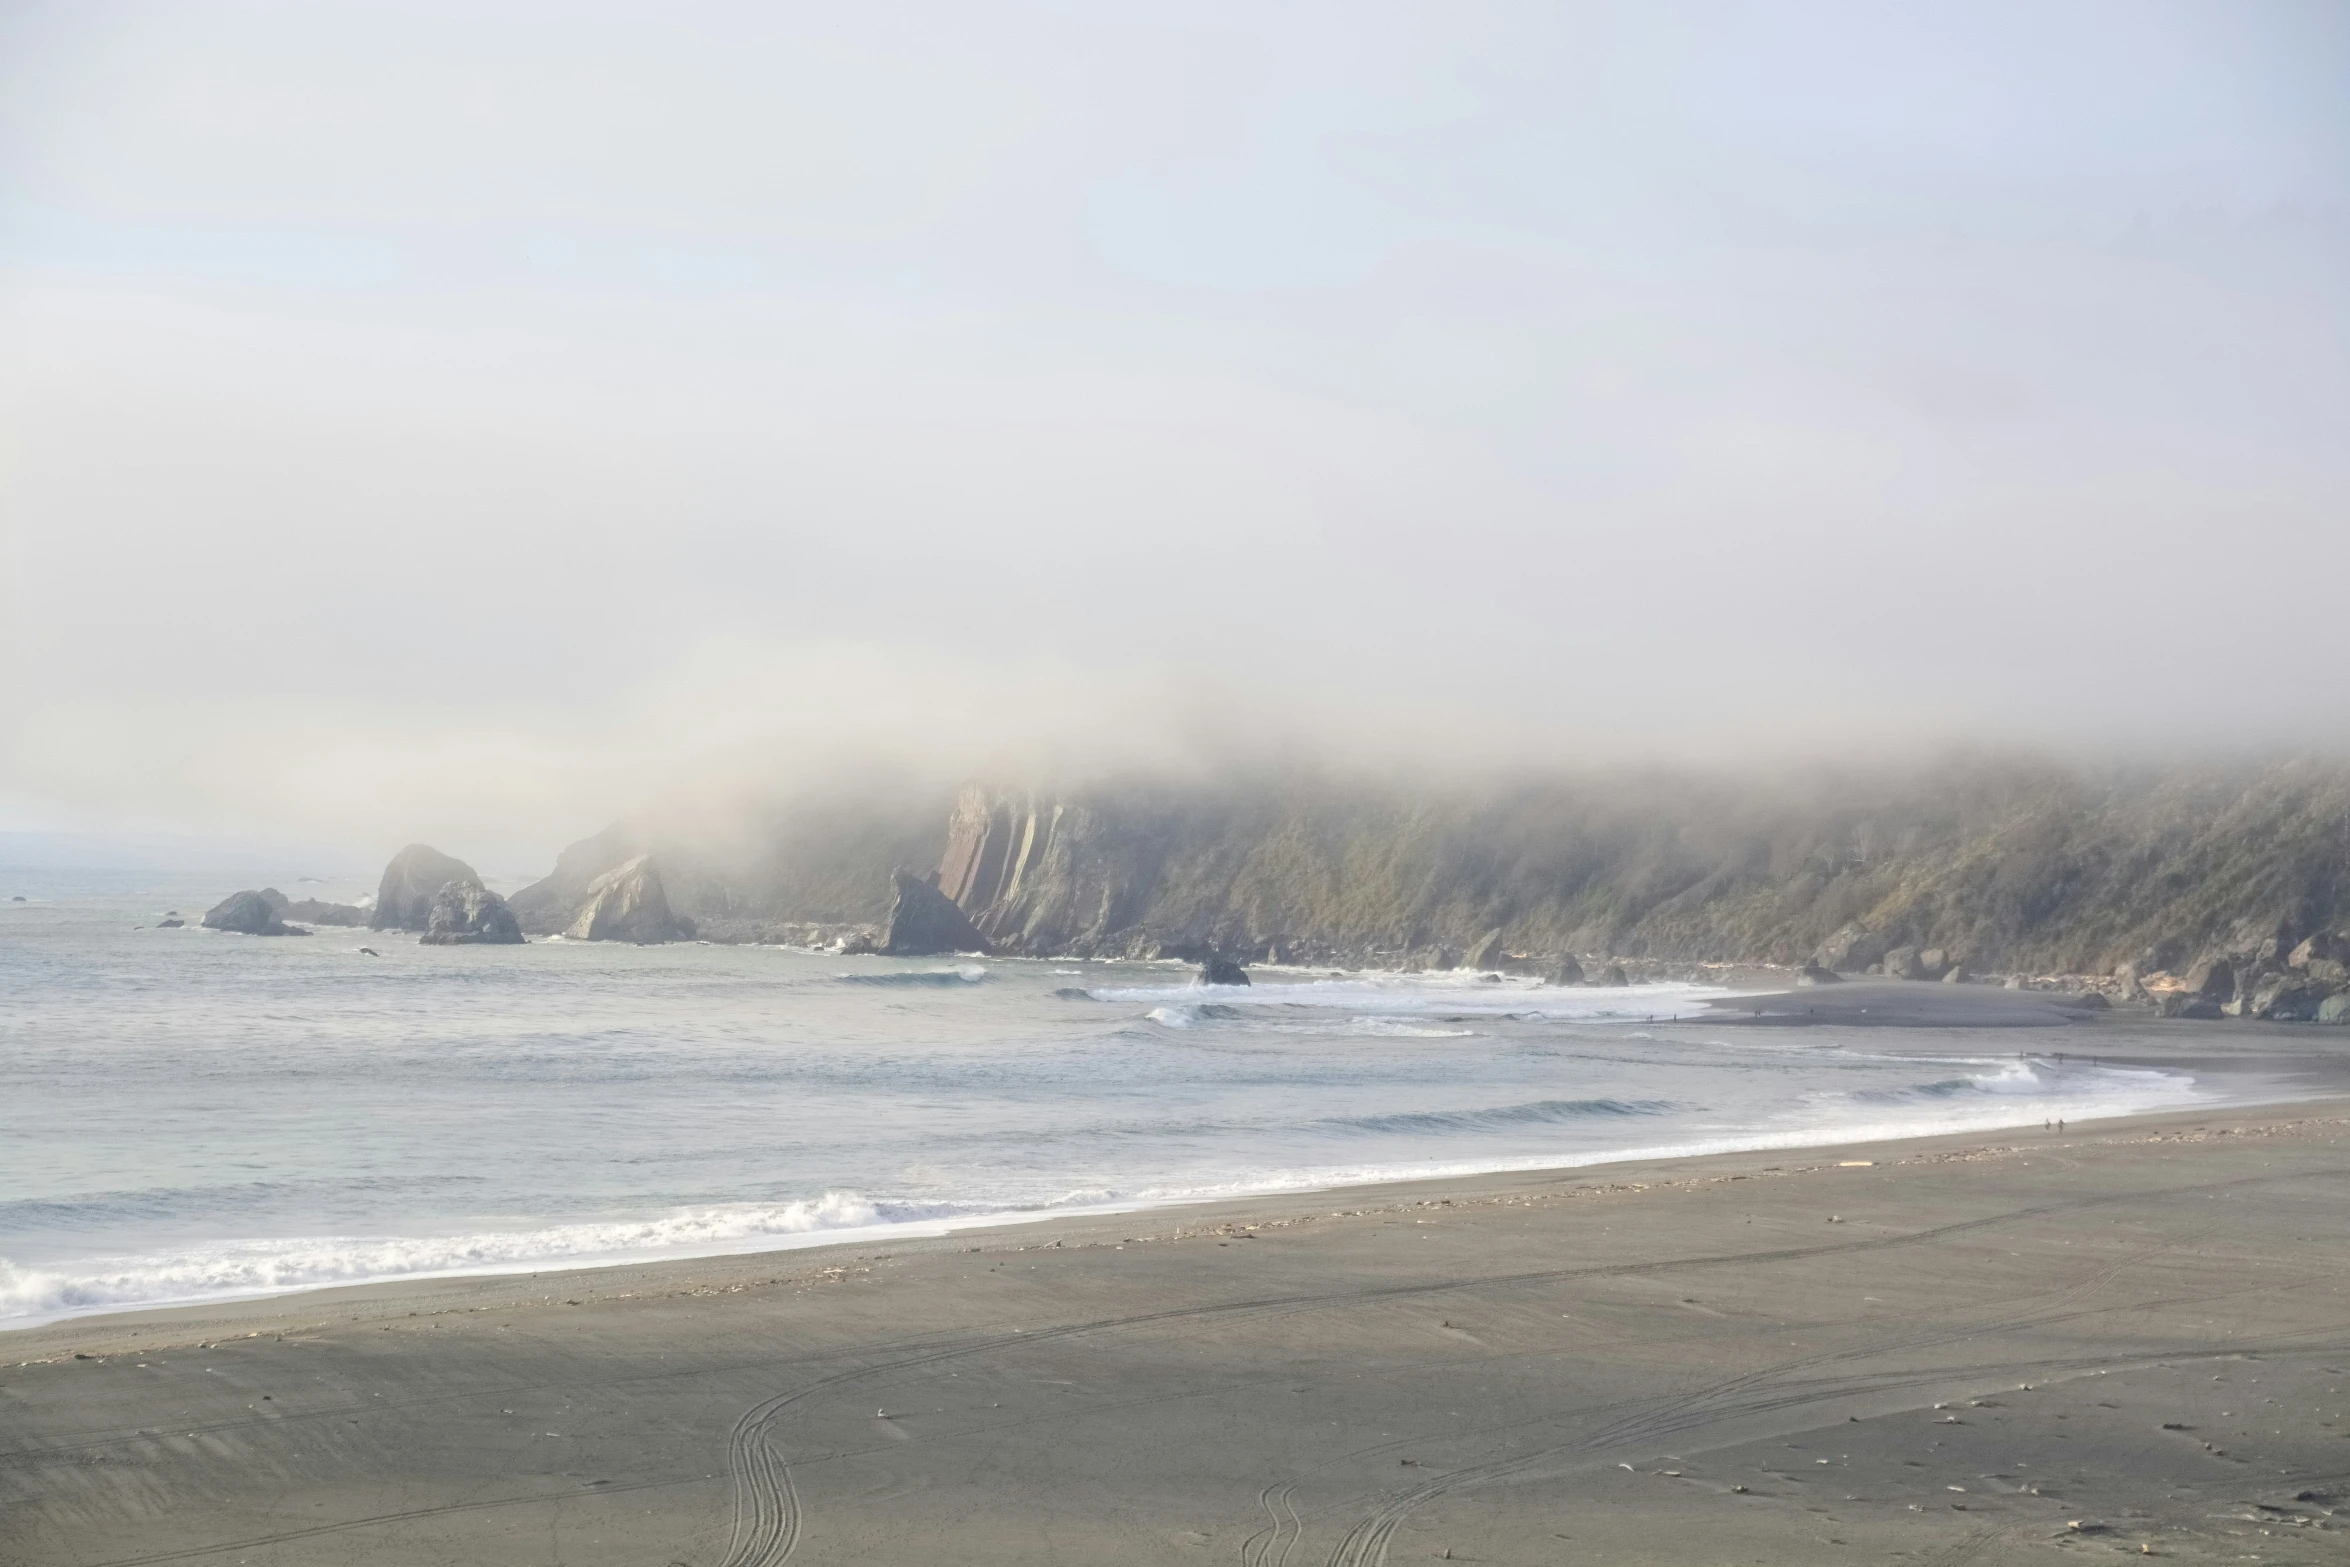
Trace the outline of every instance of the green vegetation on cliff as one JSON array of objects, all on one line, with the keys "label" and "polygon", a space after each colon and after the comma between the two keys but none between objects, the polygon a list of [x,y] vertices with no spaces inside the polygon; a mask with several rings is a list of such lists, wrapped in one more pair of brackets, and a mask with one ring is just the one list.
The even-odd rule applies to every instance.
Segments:
[{"label": "green vegetation on cliff", "polygon": [[965,789],[957,802],[900,798],[886,811],[835,801],[815,816],[783,813],[730,860],[696,852],[689,875],[670,874],[672,899],[706,926],[752,935],[745,922],[878,919],[894,867],[939,868],[942,886],[1002,948],[1100,954],[1199,947],[1376,958],[1467,952],[1496,929],[1509,950],[1711,961],[1800,962],[1836,933],[1856,927],[1887,943],[1940,948],[1976,967],[2100,973],[2123,961],[2178,969],[2197,956],[2350,924],[2350,765],[2316,760],[2161,769],[2076,769],[2038,761],[1972,758],[1919,768],[1756,778],[1690,771],[1597,773],[1439,787],[1262,773],[1180,785],[1132,779],[1060,791]]}]

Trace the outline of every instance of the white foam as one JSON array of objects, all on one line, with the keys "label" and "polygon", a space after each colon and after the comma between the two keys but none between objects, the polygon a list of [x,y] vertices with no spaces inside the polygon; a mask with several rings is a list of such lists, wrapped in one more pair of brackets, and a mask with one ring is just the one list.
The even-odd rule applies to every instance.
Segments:
[{"label": "white foam", "polygon": [[418,1237],[321,1236],[228,1242],[147,1256],[98,1258],[40,1269],[19,1268],[0,1258],[0,1320],[14,1325],[87,1311],[252,1296],[374,1280],[520,1271],[667,1255],[706,1255],[760,1249],[882,1226],[897,1234],[908,1220],[942,1217],[904,1210],[894,1222],[857,1193],[834,1191],[817,1199],[779,1204],[730,1204],[684,1209],[651,1219],[570,1224],[536,1229]]},{"label": "white foam", "polygon": [[1446,973],[1401,975],[1370,974],[1331,979],[1257,983],[1247,986],[1182,985],[1092,988],[1088,992],[1096,1001],[1188,1006],[1209,1002],[1230,1006],[1342,1009],[1362,1014],[1414,1015],[1441,1014],[1538,1017],[1565,1021],[1643,1019],[1697,1013],[1708,1003],[1734,994],[1724,987],[1676,982],[1660,982],[1618,987],[1557,986],[1523,976]]}]

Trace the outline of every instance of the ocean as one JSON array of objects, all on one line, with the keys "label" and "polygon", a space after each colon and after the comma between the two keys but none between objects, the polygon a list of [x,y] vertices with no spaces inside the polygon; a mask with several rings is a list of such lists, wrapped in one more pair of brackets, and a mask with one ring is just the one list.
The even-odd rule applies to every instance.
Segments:
[{"label": "ocean", "polygon": [[[246,938],[197,929],[194,916],[232,887],[164,874],[19,876],[27,902],[0,901],[0,1328],[86,1313],[402,1277],[541,1269],[909,1235],[1046,1215],[1412,1178],[2074,1121],[2282,1094],[2276,1084],[2165,1065],[2090,1063],[2065,1031],[1736,1029],[1694,1020],[1727,991],[1687,984],[1558,989],[1529,979],[1258,969],[1254,987],[1202,990],[1180,964],[900,960],[756,947],[535,942],[523,947],[424,948],[410,936],[324,928],[308,938]],[[189,927],[155,929],[167,908]]]}]

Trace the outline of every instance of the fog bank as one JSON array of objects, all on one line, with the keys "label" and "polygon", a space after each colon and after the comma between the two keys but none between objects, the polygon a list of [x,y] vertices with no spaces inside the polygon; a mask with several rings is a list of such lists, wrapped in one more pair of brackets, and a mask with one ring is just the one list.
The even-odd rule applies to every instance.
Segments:
[{"label": "fog bank", "polygon": [[856,755],[928,770],[1141,766],[1294,751],[1372,767],[1910,752],[1954,739],[2100,753],[2334,745],[2350,726],[2338,631],[2350,563],[2349,22],[2316,7],[1558,7],[817,7],[297,9],[21,7],[0,18],[0,560],[0,824],[288,831],[371,847],[431,836],[530,857],[677,790],[790,778]]}]

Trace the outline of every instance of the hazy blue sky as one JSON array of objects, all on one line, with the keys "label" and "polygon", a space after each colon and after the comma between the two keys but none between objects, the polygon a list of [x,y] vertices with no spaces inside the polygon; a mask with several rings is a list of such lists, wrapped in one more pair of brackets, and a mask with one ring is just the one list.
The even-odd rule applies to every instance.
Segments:
[{"label": "hazy blue sky", "polygon": [[271,825],[368,844],[420,835],[538,852],[697,769],[899,742],[963,754],[1055,740],[1124,748],[1295,732],[1373,755],[1684,751],[1968,734],[2071,743],[2350,741],[2350,8],[2339,4],[1717,5],[230,5],[0,5],[0,824]]}]

